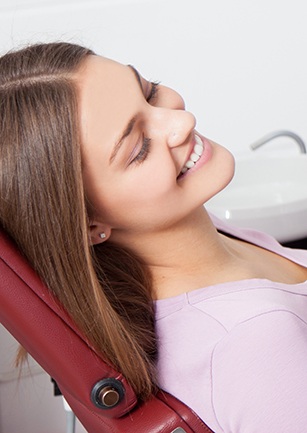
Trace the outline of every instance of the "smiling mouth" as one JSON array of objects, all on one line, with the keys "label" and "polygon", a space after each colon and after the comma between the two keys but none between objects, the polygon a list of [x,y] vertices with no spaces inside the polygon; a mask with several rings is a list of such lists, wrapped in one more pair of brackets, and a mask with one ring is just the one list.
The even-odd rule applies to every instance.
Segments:
[{"label": "smiling mouth", "polygon": [[195,135],[195,144],[192,152],[189,157],[188,161],[185,164],[178,176],[177,179],[180,178],[180,177],[194,166],[200,158],[204,150],[204,146],[202,141],[200,137],[197,135]]}]

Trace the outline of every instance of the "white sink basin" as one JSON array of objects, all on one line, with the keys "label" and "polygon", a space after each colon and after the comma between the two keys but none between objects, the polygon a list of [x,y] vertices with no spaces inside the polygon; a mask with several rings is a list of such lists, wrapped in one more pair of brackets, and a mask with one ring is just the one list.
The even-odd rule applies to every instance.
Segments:
[{"label": "white sink basin", "polygon": [[281,242],[285,242],[300,239],[307,237],[307,154],[281,156],[261,155],[253,153],[251,156],[238,159],[236,163],[236,173],[233,180],[225,189],[206,204],[206,208],[220,218],[227,221],[236,226],[254,228],[269,233]]}]

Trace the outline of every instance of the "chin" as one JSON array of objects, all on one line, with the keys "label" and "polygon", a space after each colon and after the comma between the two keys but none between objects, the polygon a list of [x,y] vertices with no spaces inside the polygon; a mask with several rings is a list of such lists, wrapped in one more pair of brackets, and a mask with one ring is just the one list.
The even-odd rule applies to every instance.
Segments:
[{"label": "chin", "polygon": [[232,180],[235,173],[235,160],[233,154],[229,150],[222,146],[210,140],[211,143],[214,150],[212,161],[212,168],[211,178],[209,184],[211,183],[210,196],[205,197],[204,203],[205,203],[217,194],[227,187]]},{"label": "chin", "polygon": [[220,146],[223,150],[225,156],[224,157],[223,165],[224,167],[223,178],[224,176],[224,185],[222,189],[224,189],[232,180],[234,176],[235,172],[235,159],[232,153],[227,149],[221,146]]}]

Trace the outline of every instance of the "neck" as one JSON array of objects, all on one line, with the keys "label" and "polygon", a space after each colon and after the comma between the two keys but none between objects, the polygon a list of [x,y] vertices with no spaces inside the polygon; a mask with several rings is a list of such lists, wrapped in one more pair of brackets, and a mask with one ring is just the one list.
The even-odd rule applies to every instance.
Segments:
[{"label": "neck", "polygon": [[157,233],[143,234],[139,239],[136,237],[129,246],[137,254],[143,259],[149,268],[153,277],[154,297],[158,299],[177,295],[184,292],[206,285],[212,278],[230,258],[230,254],[223,237],[219,235],[205,209],[202,207],[175,226]]}]

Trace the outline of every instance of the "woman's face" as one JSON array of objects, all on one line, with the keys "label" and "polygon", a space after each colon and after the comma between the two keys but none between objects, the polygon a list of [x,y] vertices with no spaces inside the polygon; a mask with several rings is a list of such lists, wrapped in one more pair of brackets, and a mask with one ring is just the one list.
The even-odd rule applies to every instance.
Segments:
[{"label": "woman's face", "polygon": [[[184,102],[180,95],[170,88],[148,82],[132,66],[126,66],[102,57],[90,56],[78,76],[80,95],[83,171],[84,186],[88,198],[94,210],[94,219],[110,227],[113,233],[140,233],[163,230],[177,223],[221,190],[231,180],[233,173],[233,158],[224,148],[203,138],[194,128],[196,123],[194,116],[185,110]],[[186,164],[193,167],[188,170],[184,168]]]}]

